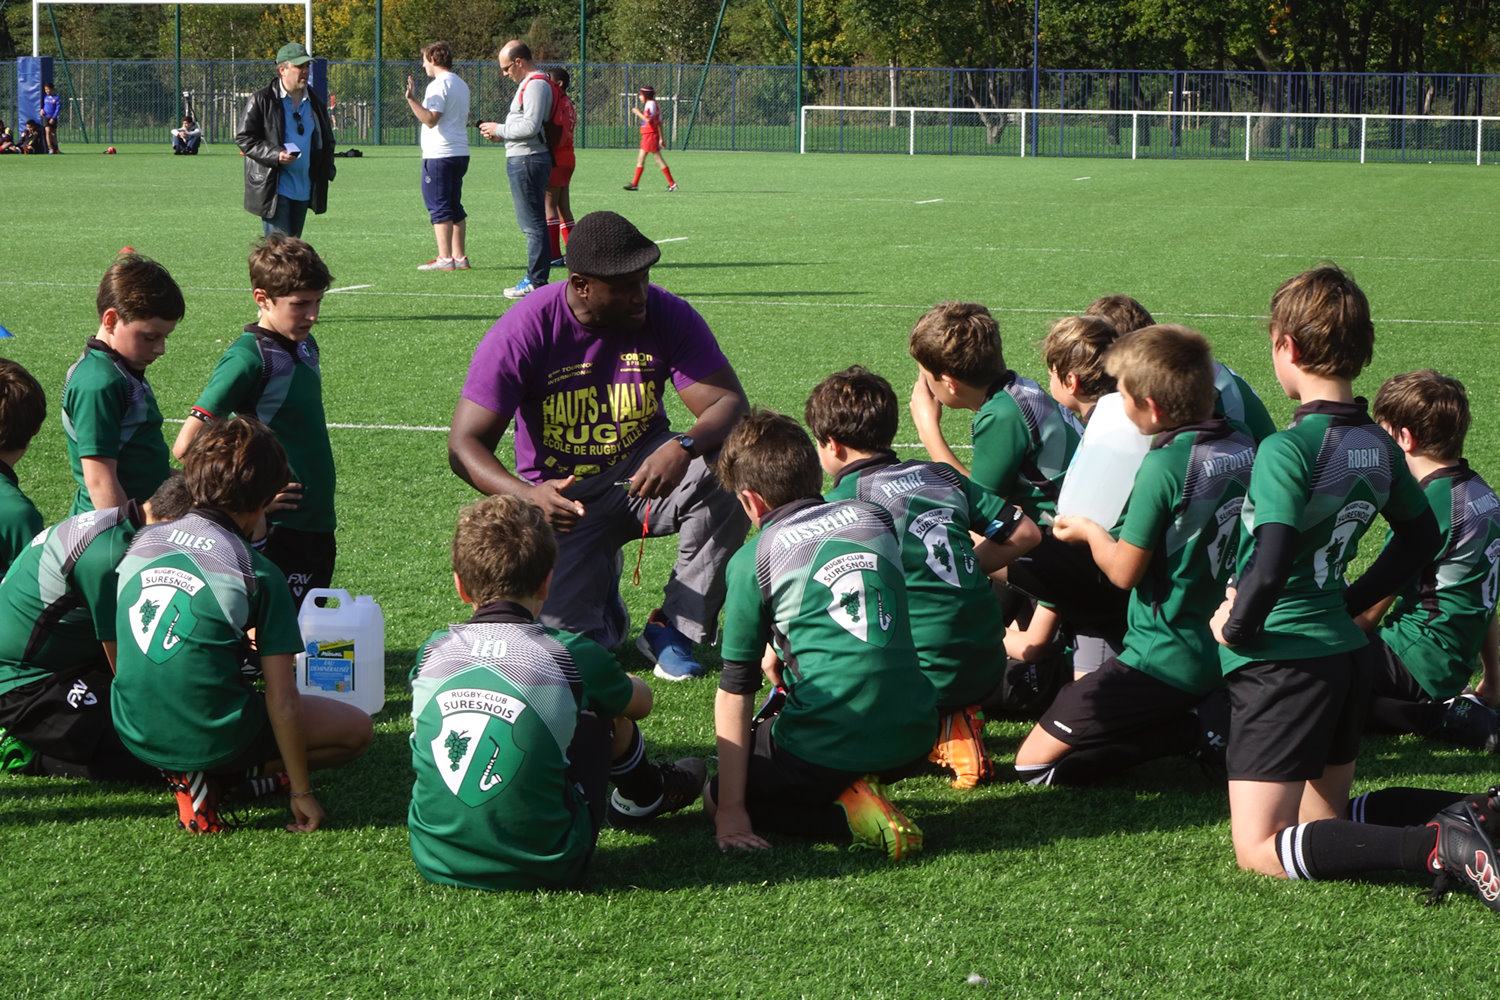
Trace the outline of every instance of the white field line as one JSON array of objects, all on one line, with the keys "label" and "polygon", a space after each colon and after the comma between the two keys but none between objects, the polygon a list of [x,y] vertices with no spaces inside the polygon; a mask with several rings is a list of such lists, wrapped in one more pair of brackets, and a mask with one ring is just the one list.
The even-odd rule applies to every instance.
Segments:
[{"label": "white field line", "polygon": [[685,236],[683,237],[666,238],[662,239],[654,240],[655,243],[660,244],[675,242],[685,241],[690,238]]},{"label": "white field line", "polygon": [[[446,426],[434,426],[387,424],[368,424],[330,423],[326,425],[331,429],[348,430],[373,430],[421,433],[447,433],[450,429]],[[901,449],[922,447],[919,441],[915,443],[896,443],[892,447]],[[951,444],[950,447],[956,450],[972,450],[972,444]],[[185,419],[167,418],[164,423],[183,424]],[[509,428],[506,432],[507,437],[514,437],[514,428]]]},{"label": "white field line", "polygon": [[913,203],[918,205],[939,203],[944,200],[941,198],[932,198],[934,199],[920,200]]},{"label": "white field line", "polygon": [[372,284],[362,284],[360,285],[346,286],[338,288],[329,289],[327,294],[331,294],[370,288],[375,286]]}]

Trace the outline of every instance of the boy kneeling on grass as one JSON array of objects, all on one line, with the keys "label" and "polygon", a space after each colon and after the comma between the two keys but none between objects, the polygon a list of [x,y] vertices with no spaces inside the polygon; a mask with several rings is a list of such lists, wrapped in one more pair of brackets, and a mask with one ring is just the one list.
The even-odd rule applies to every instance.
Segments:
[{"label": "boy kneeling on grass", "polygon": [[[1464,387],[1458,380],[1429,369],[1394,376],[1382,385],[1373,403],[1373,417],[1397,443],[1437,519],[1443,539],[1439,553],[1399,595],[1387,596],[1355,619],[1370,635],[1376,666],[1368,728],[1375,731],[1407,733],[1493,752],[1500,750],[1495,708],[1500,696],[1500,666],[1496,645],[1496,562],[1500,555],[1500,499],[1461,455],[1471,415]],[[1477,656],[1484,673],[1476,690],[1466,690]]]},{"label": "boy kneeling on grass", "polygon": [[[1470,798],[1443,791],[1391,787],[1348,800],[1370,697],[1370,665],[1365,636],[1352,618],[1401,586],[1431,560],[1441,542],[1435,519],[1397,444],[1371,418],[1350,384],[1373,356],[1374,332],[1365,295],[1344,271],[1327,264],[1284,282],[1271,299],[1270,335],[1274,370],[1286,395],[1300,403],[1290,427],[1260,442],[1244,506],[1235,583],[1211,621],[1230,695],[1231,719],[1227,759],[1232,838],[1239,867],[1278,877],[1309,879],[1347,878],[1373,871],[1398,870],[1435,874],[1433,902],[1451,889],[1465,888],[1500,911],[1500,877],[1493,844],[1500,787]],[[1390,524],[1393,539],[1359,579],[1346,585],[1344,571],[1378,511]]]},{"label": "boy kneeling on grass", "polygon": [[[920,667],[911,638],[901,557],[891,515],[878,506],[854,500],[823,502],[822,472],[813,442],[793,418],[758,409],[742,420],[724,444],[715,469],[722,486],[736,496],[761,533],[732,557],[726,572],[727,596],[722,650],[723,670],[714,708],[720,770],[704,792],[705,812],[714,819],[719,848],[769,848],[756,829],[854,841],[898,860],[921,849],[922,832],[885,797],[883,783],[923,769],[938,731],[935,688]],[[762,671],[785,692],[784,704],[771,723],[752,726],[753,697],[763,683]]]},{"label": "boy kneeling on grass", "polygon": [[[899,460],[893,450],[900,405],[888,381],[858,365],[830,376],[817,386],[807,401],[805,419],[815,438],[821,466],[834,479],[828,500],[854,499],[882,506],[895,522],[906,583],[912,636],[921,668],[936,689],[941,725],[930,759],[955,773],[954,787],[970,788],[994,775],[982,738],[985,713],[1005,709],[1008,690],[1002,614],[988,577],[1037,544],[1042,534],[1033,520],[943,463]],[[983,539],[976,545],[970,539],[971,530]]]},{"label": "boy kneeling on grass", "polygon": [[[119,567],[116,677],[110,694],[114,720],[122,745],[138,759],[163,771],[177,799],[180,825],[196,833],[219,832],[227,827],[218,807],[224,791],[249,794],[288,789],[295,833],[314,831],[325,815],[313,793],[308,772],[345,763],[363,754],[372,739],[371,719],[355,706],[324,698],[299,696],[293,659],[303,645],[284,575],[247,541],[288,479],[285,453],[263,422],[241,416],[204,429],[183,459],[183,474],[194,505],[181,519],[141,528]],[[241,669],[253,631],[266,687],[257,692]]]},{"label": "boy kneeling on grass", "polygon": [[648,762],[637,722],[651,711],[652,691],[641,679],[626,674],[608,651],[586,637],[543,626],[535,620],[548,595],[557,556],[556,539],[541,509],[520,498],[499,494],[474,503],[461,512],[451,549],[458,597],[475,608],[470,620],[436,631],[419,652],[412,674],[413,702],[412,762],[416,775],[408,817],[412,855],[421,875],[435,883],[493,890],[525,890],[574,886],[583,878],[606,814],[606,793],[611,777],[617,785],[607,810],[617,826],[686,808],[698,797],[707,770],[697,757],[666,764]]},{"label": "boy kneeling on grass", "polygon": [[[1197,332],[1176,326],[1151,326],[1120,338],[1105,357],[1109,373],[1117,379],[1126,415],[1142,433],[1155,437],[1137,472],[1118,540],[1105,527],[1081,516],[1059,517],[1053,529],[1059,541],[1087,545],[1095,562],[1115,586],[1131,590],[1122,652],[1064,688],[1016,753],[1016,772],[1031,785],[1092,781],[1142,761],[1200,750],[1199,704],[1223,686],[1216,645],[1207,627],[1233,563],[1239,518],[1254,456],[1255,442],[1221,418],[1213,418],[1214,372],[1209,343]],[[1222,753],[1222,725],[1216,747]]]}]

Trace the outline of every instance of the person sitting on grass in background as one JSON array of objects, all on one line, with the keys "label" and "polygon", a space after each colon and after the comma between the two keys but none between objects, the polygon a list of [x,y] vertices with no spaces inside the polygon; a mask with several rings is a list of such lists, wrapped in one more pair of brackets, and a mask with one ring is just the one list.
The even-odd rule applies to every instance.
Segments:
[{"label": "person sitting on grass in background", "polygon": [[294,603],[298,608],[309,590],[330,587],[336,561],[335,468],[323,405],[319,346],[311,332],[332,279],[323,261],[309,243],[275,232],[257,242],[249,257],[249,275],[259,316],[223,354],[174,442],[173,453],[182,460],[198,436],[209,426],[233,414],[254,415],[267,424],[289,456],[291,477],[270,513],[262,551],[286,576]]},{"label": "person sitting on grass in background", "polygon": [[69,515],[121,506],[129,500],[144,501],[171,473],[171,456],[162,433],[163,418],[144,370],[165,353],[167,339],[185,312],[184,296],[164,266],[139,254],[122,252],[106,271],[95,296],[100,325],[95,336],[88,339],[83,355],[68,371],[63,393],[63,422],[72,472],[78,485]]},{"label": "person sitting on grass in background", "polygon": [[577,118],[577,111],[567,94],[571,79],[569,71],[561,66],[550,69],[549,75],[556,85],[554,93],[558,107],[553,111],[552,120],[560,126],[561,134],[558,143],[552,150],[554,164],[547,183],[546,200],[546,219],[552,260],[550,266],[558,269],[566,266],[565,249],[575,222],[570,203],[570,186],[576,163],[574,136]]},{"label": "person sitting on grass in background", "polygon": [[16,138],[12,128],[0,118],[0,154],[18,154],[23,152],[16,143]]},{"label": "person sitting on grass in background", "polygon": [[496,891],[575,887],[583,878],[606,814],[606,791],[612,777],[616,786],[607,810],[616,823],[638,822],[685,808],[698,798],[707,769],[697,757],[670,763],[649,763],[637,723],[652,709],[652,690],[641,680],[625,673],[607,650],[583,636],[545,627],[535,620],[550,585],[557,556],[556,539],[541,509],[515,496],[492,496],[462,510],[451,548],[457,596],[475,610],[470,620],[436,631],[419,650],[412,674],[412,765],[416,774],[408,816],[410,847],[419,872],[431,882]]},{"label": "person sitting on grass in background", "polygon": [[[1500,749],[1495,708],[1500,695],[1500,680],[1495,617],[1497,560],[1500,556],[1500,499],[1461,455],[1471,415],[1464,387],[1459,381],[1430,369],[1393,376],[1382,385],[1373,403],[1373,417],[1404,452],[1407,466],[1422,487],[1443,538],[1438,554],[1399,595],[1386,596],[1355,619],[1369,633],[1376,666],[1368,728],[1374,731],[1408,733],[1494,752]],[[1465,691],[1477,656],[1484,670],[1477,690]]]},{"label": "person sitting on grass in background", "polygon": [[[1019,779],[1037,785],[1092,781],[1157,756],[1186,755],[1200,748],[1199,704],[1223,687],[1216,646],[1208,627],[1233,564],[1240,514],[1254,456],[1254,440],[1213,416],[1213,367],[1209,343],[1198,333],[1179,326],[1151,326],[1120,338],[1106,356],[1107,372],[1118,380],[1127,418],[1154,441],[1136,474],[1118,539],[1104,526],[1081,516],[1060,516],[1053,529],[1059,541],[1089,546],[1093,559],[1116,587],[1131,589],[1123,650],[1095,670],[1065,686],[1017,751],[1015,766]],[[1213,751],[1223,754],[1222,706],[1213,713]]]},{"label": "person sitting on grass in background", "polygon": [[[293,662],[304,646],[283,573],[247,542],[288,480],[285,452],[267,426],[253,417],[239,417],[204,429],[183,458],[183,474],[194,506],[182,519],[141,529],[119,567],[116,677],[110,694],[114,722],[122,744],[135,758],[162,769],[177,800],[179,825],[198,834],[226,829],[219,807],[225,792],[237,795],[289,789],[293,822],[287,830],[307,833],[320,827],[325,812],[313,794],[309,771],[343,764],[364,754],[372,738],[371,719],[355,706],[328,698],[300,697]],[[263,695],[253,687],[241,670],[252,630],[265,684]]]},{"label": "person sitting on grass in background", "polygon": [[179,518],[192,504],[182,474],[174,472],[143,505],[131,500],[121,507],[82,513],[51,527],[15,561],[14,570],[0,582],[0,728],[0,771],[151,783],[160,782],[160,771],[133,758],[120,742],[111,716],[110,693],[116,659],[117,569],[136,533],[145,525]]},{"label": "person sitting on grass in background", "polygon": [[[1226,416],[1235,427],[1248,433],[1258,442],[1278,430],[1260,397],[1245,379],[1216,358],[1214,362],[1216,395],[1215,416]],[[1137,301],[1128,295],[1116,294],[1095,299],[1086,310],[1085,315],[1102,317],[1114,323],[1120,336],[1155,323],[1153,316]]]},{"label": "person sitting on grass in background", "polygon": [[172,144],[174,155],[197,155],[203,139],[202,131],[191,116],[184,116],[180,127],[172,131]]},{"label": "person sitting on grass in background", "polygon": [[640,88],[638,95],[642,108],[630,108],[632,114],[640,120],[640,145],[637,162],[632,181],[623,187],[625,191],[637,191],[647,155],[651,153],[668,183],[668,192],[677,191],[677,185],[665,160],[660,152],[662,145],[662,117],[654,88],[647,86]]},{"label": "person sitting on grass in background", "polygon": [[22,133],[17,140],[18,151],[24,154],[43,154],[48,152],[40,125],[35,119],[29,119],[24,122]]},{"label": "person sitting on grass in background", "polygon": [[[857,365],[831,376],[815,387],[804,410],[823,470],[834,478],[826,500],[861,500],[884,508],[894,521],[906,584],[911,632],[921,668],[936,688],[940,728],[930,759],[955,773],[954,787],[971,788],[994,775],[983,741],[984,713],[1007,708],[1006,660],[1002,649],[1004,625],[988,576],[1037,544],[1041,532],[1031,519],[946,465],[925,461],[899,461],[893,449],[899,415],[898,399],[887,380]],[[983,538],[977,545],[970,541],[971,531]]]},{"label": "person sitting on grass in background", "polygon": [[22,366],[13,360],[0,358],[0,578],[43,527],[43,519],[34,504],[20,488],[15,466],[24,455],[45,421],[46,399],[41,384]]},{"label": "person sitting on grass in background", "polygon": [[[754,410],[729,434],[715,467],[719,480],[762,531],[733,557],[726,572],[727,593],[722,647],[723,669],[714,707],[719,769],[703,796],[720,850],[770,847],[756,830],[852,840],[899,860],[922,849],[922,832],[886,798],[885,783],[925,768],[938,731],[935,688],[921,669],[911,638],[901,556],[891,515],[881,507],[855,500],[825,502],[820,494],[822,472],[814,444],[794,419],[765,410]],[[763,684],[763,673],[786,694],[773,720],[752,724],[753,697]]]},{"label": "person sitting on grass in background", "polygon": [[[1375,871],[1402,870],[1436,875],[1431,902],[1455,887],[1475,892],[1491,909],[1500,910],[1500,874],[1495,867],[1496,793],[1467,797],[1435,790],[1388,788],[1348,800],[1370,695],[1367,639],[1352,617],[1398,589],[1430,562],[1442,542],[1434,515],[1395,442],[1371,419],[1350,384],[1373,356],[1374,332],[1365,295],[1345,272],[1325,264],[1284,282],[1271,299],[1270,337],[1274,370],[1287,396],[1300,402],[1290,427],[1265,439],[1258,448],[1244,507],[1235,579],[1210,624],[1218,642],[1232,706],[1227,757],[1232,838],[1239,867],[1277,877],[1308,879],[1350,878]],[[1360,578],[1346,585],[1343,573],[1378,511],[1392,528],[1392,539]]]}]

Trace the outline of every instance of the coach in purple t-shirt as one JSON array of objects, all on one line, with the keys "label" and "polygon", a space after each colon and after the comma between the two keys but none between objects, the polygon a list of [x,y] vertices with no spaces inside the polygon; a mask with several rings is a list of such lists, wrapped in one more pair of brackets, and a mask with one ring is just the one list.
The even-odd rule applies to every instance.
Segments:
[{"label": "coach in purple t-shirt", "polygon": [[[678,680],[703,674],[690,645],[713,640],[724,593],[723,568],[745,537],[749,525],[736,499],[719,487],[704,456],[712,456],[749,406],[737,376],[702,318],[687,302],[649,283],[649,269],[660,258],[660,249],[622,216],[598,211],[577,221],[567,251],[568,280],[542,286],[507,311],[486,334],[474,353],[448,436],[450,464],[458,475],[483,493],[520,495],[544,509],[558,535],[559,559],[541,619],[547,625],[582,633],[611,648],[625,639],[631,623],[618,589],[623,545],[641,536],[644,524],[653,536],[678,534],[678,558],[662,600],[636,643],[663,679]],[[668,377],[696,421],[685,433],[673,434],[663,404]],[[494,453],[515,417],[515,472],[507,469]]]}]

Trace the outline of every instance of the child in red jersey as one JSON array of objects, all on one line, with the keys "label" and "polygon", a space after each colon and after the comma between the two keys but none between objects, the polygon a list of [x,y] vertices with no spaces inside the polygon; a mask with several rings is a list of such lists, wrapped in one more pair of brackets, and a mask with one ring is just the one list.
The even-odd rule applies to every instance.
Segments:
[{"label": "child in red jersey", "polygon": [[661,113],[652,87],[642,87],[639,92],[639,98],[642,103],[642,108],[631,108],[631,112],[641,120],[640,133],[640,148],[634,176],[632,182],[624,186],[624,190],[637,191],[647,153],[651,153],[667,180],[669,193],[678,189],[669,168],[661,153]]}]

